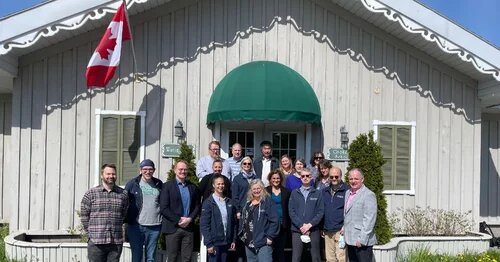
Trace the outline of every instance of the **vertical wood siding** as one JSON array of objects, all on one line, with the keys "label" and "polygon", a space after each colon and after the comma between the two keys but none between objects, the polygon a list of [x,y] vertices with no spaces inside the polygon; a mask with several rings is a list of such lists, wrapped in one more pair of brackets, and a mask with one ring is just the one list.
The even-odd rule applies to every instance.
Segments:
[{"label": "vertical wood siding", "polygon": [[[326,0],[214,0],[198,1],[176,1],[131,17],[139,74],[145,82],[135,82],[129,42],[125,44],[119,71],[112,84],[103,90],[86,91],[84,75],[85,68],[103,30],[96,30],[22,57],[12,99],[13,112],[11,176],[3,179],[10,185],[19,185],[3,191],[15,209],[10,214],[13,229],[64,229],[79,223],[74,211],[79,209],[81,197],[87,189],[95,184],[95,109],[131,111],[146,111],[146,157],[158,163],[157,175],[164,180],[172,162],[159,157],[161,144],[174,142],[173,127],[178,118],[183,121],[188,143],[195,145],[198,156],[206,154],[206,146],[215,134],[205,123],[210,96],[218,83],[229,71],[242,64],[257,60],[278,61],[296,70],[311,84],[318,98],[322,111],[322,125],[313,133],[314,144],[325,147],[339,147],[341,125],[347,127],[351,141],[359,134],[373,130],[373,120],[392,121],[416,121],[416,195],[387,195],[390,208],[422,206],[449,209],[472,210],[475,218],[479,216],[480,166],[480,110],[475,81],[446,66]],[[498,208],[492,202],[488,208]],[[488,184],[492,191],[496,185]]]},{"label": "vertical wood siding", "polygon": [[9,201],[7,199],[7,194],[6,190],[10,185],[4,182],[6,177],[12,174],[6,167],[7,162],[8,163],[10,155],[11,132],[12,102],[12,95],[7,95],[1,94],[0,97],[0,157],[1,164],[0,169],[0,221],[6,220],[8,212],[7,211],[10,205]]}]

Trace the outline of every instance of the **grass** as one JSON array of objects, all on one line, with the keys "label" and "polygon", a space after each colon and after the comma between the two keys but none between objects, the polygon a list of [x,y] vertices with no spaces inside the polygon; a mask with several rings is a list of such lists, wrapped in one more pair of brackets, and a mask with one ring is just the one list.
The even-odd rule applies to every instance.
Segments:
[{"label": "grass", "polygon": [[441,261],[446,262],[500,262],[500,250],[488,250],[487,252],[479,253],[465,252],[457,255],[435,254],[431,253],[428,248],[419,248],[410,251],[405,257],[397,259],[400,262],[437,262]]}]

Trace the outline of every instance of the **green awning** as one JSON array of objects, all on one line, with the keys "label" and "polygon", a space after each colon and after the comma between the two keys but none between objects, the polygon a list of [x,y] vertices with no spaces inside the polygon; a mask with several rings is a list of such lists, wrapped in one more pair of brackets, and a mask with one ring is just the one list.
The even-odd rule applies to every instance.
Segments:
[{"label": "green awning", "polygon": [[239,66],[226,75],[217,86],[212,94],[208,108],[207,125],[219,121],[261,120],[282,121],[290,121],[320,124],[321,120],[320,107],[316,96],[311,86],[302,76],[292,69],[277,62],[265,61],[256,61]]}]

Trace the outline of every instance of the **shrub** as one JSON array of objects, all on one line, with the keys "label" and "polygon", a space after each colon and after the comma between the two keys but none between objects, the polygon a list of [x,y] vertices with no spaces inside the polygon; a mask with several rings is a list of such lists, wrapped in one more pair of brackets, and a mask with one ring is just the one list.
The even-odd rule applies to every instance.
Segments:
[{"label": "shrub", "polygon": [[383,174],[382,167],[385,161],[381,152],[381,147],[373,138],[373,131],[370,131],[369,134],[360,134],[350,145],[348,150],[349,160],[349,165],[348,170],[355,168],[361,169],[364,175],[364,182],[367,187],[375,193],[377,200],[377,218],[375,226],[375,233],[379,244],[384,244],[389,242],[392,236],[391,229],[387,217],[387,202],[383,193]]},{"label": "shrub", "polygon": [[186,161],[188,164],[188,175],[186,179],[197,186],[199,184],[199,180],[196,174],[196,165],[194,161],[195,157],[193,152],[191,148],[188,146],[186,142],[181,143],[180,152],[181,150],[179,157],[175,158],[174,157],[174,162],[170,171],[169,171],[167,180],[170,180],[175,178],[174,166],[177,161],[182,160]]},{"label": "shrub", "polygon": [[444,235],[448,236],[457,235],[464,235],[473,228],[473,221],[471,217],[471,211],[466,212],[462,212],[451,210],[433,209],[429,207],[425,209],[417,206],[416,208],[406,209],[405,210],[398,208],[395,212],[391,214],[391,222],[393,233],[415,236],[438,235]]},{"label": "shrub", "polygon": [[439,254],[435,254],[430,252],[429,248],[415,248],[417,249],[410,250],[407,255],[398,258],[397,261],[400,262],[421,262],[436,261],[459,262],[474,262],[478,261],[485,262],[496,262],[500,261],[500,251],[496,250],[488,250],[487,252],[479,253],[467,252],[461,253],[457,255]]}]

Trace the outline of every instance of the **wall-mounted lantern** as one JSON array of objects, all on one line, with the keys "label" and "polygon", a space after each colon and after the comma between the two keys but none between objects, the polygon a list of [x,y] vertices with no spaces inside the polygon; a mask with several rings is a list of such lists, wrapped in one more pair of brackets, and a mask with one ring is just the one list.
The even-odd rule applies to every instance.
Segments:
[{"label": "wall-mounted lantern", "polygon": [[341,137],[341,148],[345,150],[349,149],[348,148],[349,139],[348,136],[348,132],[345,127],[346,126],[342,126],[340,129]]},{"label": "wall-mounted lantern", "polygon": [[177,137],[178,141],[178,143],[182,142],[183,136],[184,135],[183,124],[179,119],[175,125],[174,128],[174,136]]}]

